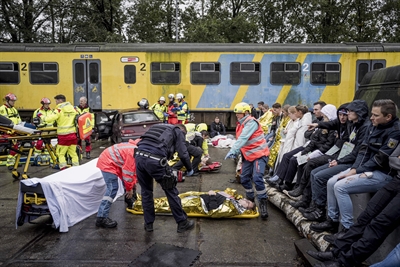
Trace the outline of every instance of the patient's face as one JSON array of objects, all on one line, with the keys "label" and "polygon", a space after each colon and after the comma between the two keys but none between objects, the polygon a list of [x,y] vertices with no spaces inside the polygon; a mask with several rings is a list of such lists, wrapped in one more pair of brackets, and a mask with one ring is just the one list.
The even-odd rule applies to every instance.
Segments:
[{"label": "patient's face", "polygon": [[240,205],[241,205],[246,209],[250,210],[253,209],[255,204],[251,201],[247,199],[241,199],[238,201]]}]

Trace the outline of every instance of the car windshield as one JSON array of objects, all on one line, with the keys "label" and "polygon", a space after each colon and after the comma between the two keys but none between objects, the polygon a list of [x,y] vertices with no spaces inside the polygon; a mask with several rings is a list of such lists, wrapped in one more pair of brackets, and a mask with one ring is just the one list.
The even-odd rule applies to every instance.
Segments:
[{"label": "car windshield", "polygon": [[145,122],[152,121],[156,121],[160,120],[156,117],[154,113],[150,113],[150,112],[148,113],[132,113],[124,114],[123,117],[123,122],[124,124],[135,123]]}]

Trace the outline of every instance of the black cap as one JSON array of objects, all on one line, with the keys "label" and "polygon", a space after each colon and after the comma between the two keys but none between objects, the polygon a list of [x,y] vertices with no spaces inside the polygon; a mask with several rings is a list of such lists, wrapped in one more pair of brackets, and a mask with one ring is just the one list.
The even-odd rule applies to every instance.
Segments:
[{"label": "black cap", "polygon": [[58,96],[57,94],[54,98],[54,99],[63,100],[64,100],[65,102],[66,98],[64,95],[60,94]]}]

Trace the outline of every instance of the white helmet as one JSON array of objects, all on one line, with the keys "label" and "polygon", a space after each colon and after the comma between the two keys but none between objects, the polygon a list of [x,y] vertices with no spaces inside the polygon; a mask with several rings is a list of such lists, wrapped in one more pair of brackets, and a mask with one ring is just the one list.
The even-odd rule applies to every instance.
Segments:
[{"label": "white helmet", "polygon": [[164,101],[165,103],[165,97],[163,96],[161,96],[159,100],[160,101]]},{"label": "white helmet", "polygon": [[176,95],[176,97],[178,100],[183,99],[183,94],[179,93]]},{"label": "white helmet", "polygon": [[171,98],[174,99],[175,98],[174,93],[173,95],[172,93],[168,95],[168,98],[171,99]]}]

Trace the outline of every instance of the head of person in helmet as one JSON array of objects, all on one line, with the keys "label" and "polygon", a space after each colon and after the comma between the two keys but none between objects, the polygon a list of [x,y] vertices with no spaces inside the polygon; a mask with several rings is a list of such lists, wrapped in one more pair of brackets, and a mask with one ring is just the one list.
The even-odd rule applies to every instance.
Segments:
[{"label": "head of person in helmet", "polygon": [[149,103],[147,99],[146,98],[142,98],[139,102],[138,100],[138,103],[137,103],[139,107],[139,109],[148,109],[149,107]]},{"label": "head of person in helmet", "polygon": [[238,120],[242,119],[243,118],[251,113],[251,109],[250,105],[244,102],[239,102],[241,103],[236,104],[234,108],[234,113],[235,113]]},{"label": "head of person in helmet", "polygon": [[50,108],[50,106],[51,102],[49,98],[43,97],[45,98],[42,98],[40,103],[42,104],[42,108],[45,110],[49,110]]},{"label": "head of person in helmet", "polygon": [[17,99],[16,95],[12,93],[8,93],[5,97],[6,105],[9,107],[14,107],[15,103],[15,102]]},{"label": "head of person in helmet", "polygon": [[164,105],[165,101],[165,97],[163,96],[162,95],[159,99],[159,101],[160,105]]},{"label": "head of person in helmet", "polygon": [[179,101],[177,102],[182,102],[184,98],[183,94],[182,93],[178,93],[176,96],[176,99]]},{"label": "head of person in helmet", "polygon": [[173,106],[175,102],[175,98],[174,93],[173,95],[172,93],[168,95],[168,97],[169,101],[168,106]]}]

